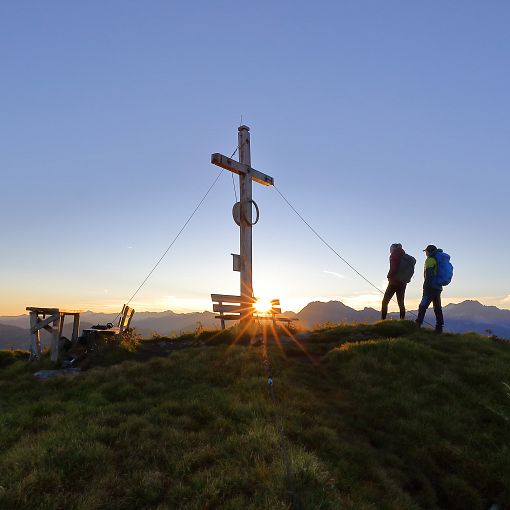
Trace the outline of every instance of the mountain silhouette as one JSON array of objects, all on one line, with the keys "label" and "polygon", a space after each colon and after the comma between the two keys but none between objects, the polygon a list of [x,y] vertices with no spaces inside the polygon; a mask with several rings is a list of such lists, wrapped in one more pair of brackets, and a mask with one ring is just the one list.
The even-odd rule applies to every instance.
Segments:
[{"label": "mountain silhouette", "polygon": [[[495,306],[488,306],[474,300],[467,300],[457,304],[450,304],[444,307],[446,330],[453,332],[463,332],[472,331],[487,335],[487,330],[502,338],[510,339],[510,310],[501,309]],[[131,323],[143,337],[150,337],[154,332],[164,336],[195,331],[197,327],[218,328],[220,324],[214,313],[207,311],[201,312],[179,313],[169,310],[162,312],[136,312]],[[289,311],[282,314],[286,317],[299,319],[298,324],[304,328],[311,328],[328,323],[350,323],[355,322],[368,323],[380,320],[380,312],[372,308],[354,309],[339,301],[320,302],[316,301],[309,303],[297,313]],[[29,323],[28,314],[18,316],[0,317],[0,349],[19,348],[27,349],[29,345]],[[96,324],[104,324],[114,321],[117,315],[86,311],[81,314],[80,330]],[[72,325],[70,321],[65,324],[63,334],[70,338]],[[427,310],[426,320],[434,325],[433,310]],[[50,335],[43,331],[42,338],[43,344],[48,345]],[[407,318],[412,320],[414,311],[408,312]],[[399,315],[392,313],[389,317],[396,319]]]}]

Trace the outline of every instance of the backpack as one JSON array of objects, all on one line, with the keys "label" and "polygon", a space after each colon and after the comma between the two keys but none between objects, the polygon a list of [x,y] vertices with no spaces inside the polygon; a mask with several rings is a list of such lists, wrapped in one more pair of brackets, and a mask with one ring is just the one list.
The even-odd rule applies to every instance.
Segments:
[{"label": "backpack", "polygon": [[400,261],[398,270],[395,276],[395,279],[401,282],[406,284],[410,282],[414,273],[415,266],[416,262],[416,259],[407,253],[402,256]]},{"label": "backpack", "polygon": [[441,286],[445,286],[449,284],[453,277],[453,266],[450,261],[450,255],[439,250],[434,256],[437,262],[437,266],[436,283]]}]

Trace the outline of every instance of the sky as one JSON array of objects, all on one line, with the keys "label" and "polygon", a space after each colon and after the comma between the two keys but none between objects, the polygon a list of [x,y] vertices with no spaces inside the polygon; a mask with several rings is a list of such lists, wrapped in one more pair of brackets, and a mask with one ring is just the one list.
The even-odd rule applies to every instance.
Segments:
[{"label": "sky", "polygon": [[[423,248],[432,242],[451,255],[456,276],[443,293],[444,303],[476,298],[484,303],[510,309],[509,162],[510,118],[510,3],[503,1],[268,1],[85,1],[1,1],[0,6],[0,55],[3,69],[0,84],[0,144],[2,249],[0,253],[0,315],[22,314],[28,305],[103,311],[120,310],[177,234],[220,170],[209,162],[211,153],[231,154],[236,147],[239,122],[250,126],[253,167],[274,177],[277,187],[330,245],[380,289],[385,287],[390,244],[398,242],[418,260],[416,274],[407,291],[407,307],[416,306],[421,296]],[[340,300],[352,307],[379,306],[381,296],[316,238],[274,190],[254,183],[254,197],[260,209],[260,220],[253,230],[255,296],[280,297],[284,309],[298,310],[311,300]],[[239,234],[230,212],[235,199],[231,174],[225,170],[197,213],[133,301],[136,310],[211,310],[210,293],[238,294],[239,274],[232,271],[232,253],[238,253]]]}]

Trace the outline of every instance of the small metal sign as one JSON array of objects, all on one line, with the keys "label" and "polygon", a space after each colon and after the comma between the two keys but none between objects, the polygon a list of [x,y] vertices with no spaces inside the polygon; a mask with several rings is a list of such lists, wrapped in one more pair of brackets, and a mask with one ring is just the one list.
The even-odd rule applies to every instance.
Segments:
[{"label": "small metal sign", "polygon": [[231,255],[233,256],[233,271],[241,272],[241,259],[240,255],[232,253]]}]

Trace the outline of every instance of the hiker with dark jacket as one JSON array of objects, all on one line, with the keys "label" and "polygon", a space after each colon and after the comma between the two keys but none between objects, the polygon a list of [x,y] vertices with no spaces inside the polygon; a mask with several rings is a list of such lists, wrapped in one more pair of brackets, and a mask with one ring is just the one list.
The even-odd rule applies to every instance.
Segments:
[{"label": "hiker with dark jacket", "polygon": [[428,245],[424,251],[426,255],[424,270],[423,298],[419,306],[419,312],[416,322],[420,327],[425,319],[426,310],[432,302],[436,319],[435,333],[443,333],[444,321],[441,302],[441,295],[443,288],[438,282],[437,278],[438,270],[438,264],[436,256],[444,252],[433,245]]},{"label": "hiker with dark jacket", "polygon": [[406,287],[408,282],[403,282],[399,270],[401,266],[402,258],[405,254],[401,244],[399,243],[395,243],[390,246],[390,268],[387,276],[388,280],[388,285],[383,298],[381,314],[381,319],[385,321],[388,310],[388,304],[396,293],[398,305],[400,310],[400,319],[404,319],[406,312],[404,302]]}]

